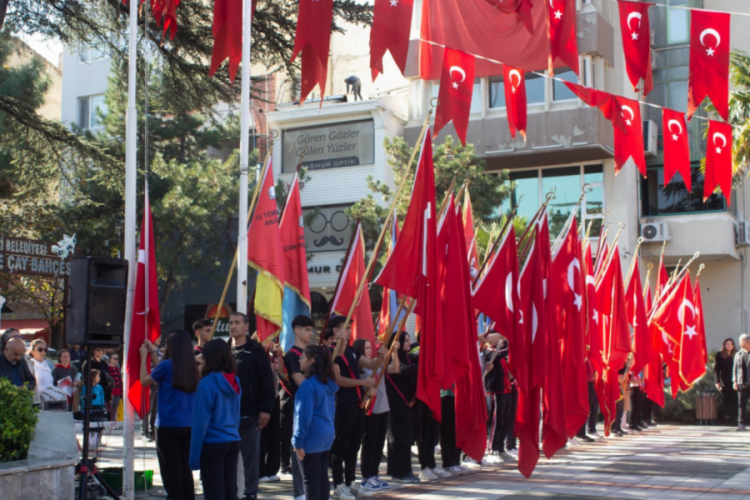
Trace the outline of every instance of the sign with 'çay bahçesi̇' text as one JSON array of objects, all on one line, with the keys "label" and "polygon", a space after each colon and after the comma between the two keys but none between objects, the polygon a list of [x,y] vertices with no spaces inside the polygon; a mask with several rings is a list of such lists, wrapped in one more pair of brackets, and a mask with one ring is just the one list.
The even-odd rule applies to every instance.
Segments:
[{"label": "sign with '\u00e7ay bah\u00e7esi\u0307' text", "polygon": [[304,155],[301,165],[311,171],[332,168],[338,168],[370,164],[374,163],[374,120],[362,120],[328,125],[285,130],[283,133],[282,172],[294,172],[301,156]]},{"label": "sign with '\u00e7ay bah\u00e7esi\u0307' text", "polygon": [[23,238],[0,236],[0,273],[55,277],[65,277],[70,275],[70,263],[75,246],[75,237],[65,239],[57,244],[53,242]]}]

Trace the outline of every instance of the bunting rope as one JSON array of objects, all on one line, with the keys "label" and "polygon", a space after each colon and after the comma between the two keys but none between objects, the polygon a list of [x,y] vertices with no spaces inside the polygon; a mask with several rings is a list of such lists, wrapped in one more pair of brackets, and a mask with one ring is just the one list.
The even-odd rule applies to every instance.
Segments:
[{"label": "bunting rope", "polygon": [[[648,3],[652,6],[671,9],[676,9],[694,11],[692,10],[717,13],[721,13],[733,15],[743,16],[750,17],[750,13],[717,10],[686,6],[669,5],[650,2],[643,2]],[[619,3],[619,0],[609,0],[613,3]]]},{"label": "bunting rope", "polygon": [[[565,84],[566,80],[550,75],[545,72],[533,71],[526,71],[529,73],[560,82]],[[477,59],[482,59],[494,64],[505,65],[502,62],[482,56],[466,52],[465,53]],[[646,106],[662,110],[671,108],[666,108],[653,103],[649,103],[638,99],[638,103]],[[419,38],[419,41],[427,43],[431,45],[445,49],[451,48],[427,39]],[[716,120],[711,120],[710,118],[694,114],[693,117],[707,122],[710,121],[718,121]],[[746,125],[740,126],[729,123],[730,126],[740,131],[744,130],[748,126]],[[720,123],[727,123],[719,118]],[[625,97],[615,94],[611,94],[620,97]],[[593,87],[585,87],[589,89]],[[576,99],[581,100],[577,96]]]}]

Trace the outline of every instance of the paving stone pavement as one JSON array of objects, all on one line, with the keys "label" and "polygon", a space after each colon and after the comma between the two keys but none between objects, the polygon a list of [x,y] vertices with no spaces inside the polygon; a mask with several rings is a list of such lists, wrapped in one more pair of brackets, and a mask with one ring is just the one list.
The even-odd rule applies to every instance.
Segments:
[{"label": "paving stone pavement", "polygon": [[[517,471],[515,463],[486,466],[474,471],[440,481],[400,487],[372,496],[387,499],[445,500],[452,497],[467,500],[565,500],[581,498],[687,500],[750,500],[750,433],[740,433],[729,427],[661,425],[642,432],[621,437],[603,438],[593,443],[571,443],[551,460],[542,458],[531,478],[525,478]],[[136,470],[154,470],[154,489],[139,493],[138,498],[164,498],[154,444],[142,441],[139,436],[136,440]],[[114,430],[104,439],[105,447],[101,454],[100,467],[122,466],[122,430]],[[274,483],[260,484],[259,499],[293,500],[291,479]],[[202,495],[199,478],[195,473],[196,491]],[[419,465],[413,456],[414,470],[418,473]],[[385,462],[380,469],[384,475]]]}]

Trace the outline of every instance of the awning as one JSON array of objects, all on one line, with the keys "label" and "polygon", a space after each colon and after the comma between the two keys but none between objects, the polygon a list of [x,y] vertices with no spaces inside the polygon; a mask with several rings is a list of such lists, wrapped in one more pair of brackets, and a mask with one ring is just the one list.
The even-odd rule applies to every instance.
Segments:
[{"label": "awning", "polygon": [[0,320],[0,329],[3,331],[9,328],[14,328],[20,331],[21,335],[33,335],[49,328],[49,322],[43,319],[26,319],[22,320]]}]

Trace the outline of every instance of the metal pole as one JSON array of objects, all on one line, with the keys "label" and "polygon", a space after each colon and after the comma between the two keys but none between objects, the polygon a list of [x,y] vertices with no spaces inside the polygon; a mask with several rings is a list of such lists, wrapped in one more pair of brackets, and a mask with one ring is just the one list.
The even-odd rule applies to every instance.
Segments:
[{"label": "metal pole", "polygon": [[[124,334],[123,365],[127,367],[132,323],[135,277],[137,267],[136,252],[136,209],[137,121],[136,98],[137,39],[138,1],[130,0],[129,11],[129,60],[128,83],[128,105],[126,119],[126,162],[124,256],[129,265],[129,274],[126,301],[126,310]],[[124,402],[123,459],[123,499],[133,500],[134,496],[134,410],[125,393]],[[124,386],[126,391],[130,384],[130,374],[125,370]]]},{"label": "metal pole", "polygon": [[239,220],[238,235],[239,251],[237,263],[238,267],[237,282],[237,311],[247,314],[247,293],[246,289],[248,272],[247,263],[248,242],[247,238],[248,222],[247,216],[248,208],[248,172],[250,113],[250,92],[251,60],[250,56],[251,44],[252,0],[244,0],[244,8],[242,42],[241,108],[240,167]]}]

